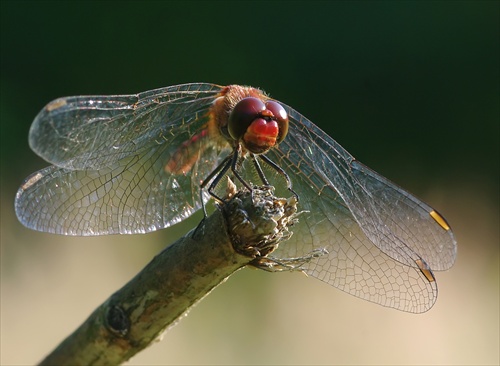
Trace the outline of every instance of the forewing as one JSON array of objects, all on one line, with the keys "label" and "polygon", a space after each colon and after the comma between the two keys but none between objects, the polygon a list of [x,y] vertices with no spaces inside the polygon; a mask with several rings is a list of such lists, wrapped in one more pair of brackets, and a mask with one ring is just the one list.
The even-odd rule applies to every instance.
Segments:
[{"label": "forewing", "polygon": [[300,197],[299,209],[309,211],[302,214],[290,240],[281,244],[275,255],[282,258],[304,257],[318,249],[325,249],[329,254],[314,258],[302,267],[305,272],[353,295],[384,305],[412,312],[422,312],[428,310],[435,301],[437,289],[431,269],[445,269],[451,266],[455,258],[456,244],[451,230],[444,228],[430,216],[431,208],[416,198],[358,162],[334,140],[297,112],[286,106],[289,113],[290,122],[289,135],[277,148],[267,154],[290,175],[293,185]]},{"label": "forewing", "polygon": [[[51,166],[34,174],[26,180],[17,193],[15,207],[19,220],[28,227],[41,231],[71,235],[90,235],[144,233],[167,227],[184,219],[200,208],[201,203],[199,192],[200,183],[220,162],[231,150],[226,142],[217,135],[207,135],[202,139],[197,139],[196,150],[188,152],[195,157],[194,164],[187,173],[171,174],[166,167],[168,162],[179,157],[179,149],[195,135],[205,128],[209,117],[204,113],[193,112],[184,115],[184,119],[175,124],[170,123],[167,136],[163,132],[156,136],[152,136],[144,142],[141,149],[136,149],[120,159],[115,156],[105,166],[97,170],[93,169],[74,170],[61,167]],[[203,200],[209,199],[206,192]]]},{"label": "forewing", "polygon": [[34,120],[29,133],[29,144],[36,153],[49,162],[60,167],[77,170],[90,169],[94,170],[113,166],[117,161],[135,154],[150,144],[151,140],[168,137],[172,129],[181,124],[190,124],[188,116],[196,116],[197,112],[204,111],[213,101],[215,95],[221,91],[222,87],[216,85],[203,83],[193,83],[163,88],[132,95],[104,96],[76,96],[57,99],[44,107]]}]

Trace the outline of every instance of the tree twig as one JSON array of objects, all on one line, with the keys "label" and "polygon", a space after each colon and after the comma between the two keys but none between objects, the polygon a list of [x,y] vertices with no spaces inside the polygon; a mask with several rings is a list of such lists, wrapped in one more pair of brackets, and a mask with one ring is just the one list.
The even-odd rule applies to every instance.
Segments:
[{"label": "tree twig", "polygon": [[282,239],[289,237],[288,227],[295,221],[295,199],[285,200],[274,197],[272,189],[255,189],[251,192],[236,192],[232,186],[228,190],[228,202],[222,205],[197,228],[161,252],[138,274],[94,311],[87,320],[42,361],[40,365],[78,365],[121,364],[149,345],[180,318],[193,305],[234,272],[248,264],[265,268],[265,256],[273,251]]}]

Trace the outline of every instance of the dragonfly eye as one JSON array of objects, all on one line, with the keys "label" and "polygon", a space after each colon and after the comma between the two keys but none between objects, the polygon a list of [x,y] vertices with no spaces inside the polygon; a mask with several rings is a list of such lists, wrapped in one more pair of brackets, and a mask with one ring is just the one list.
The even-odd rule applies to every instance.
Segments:
[{"label": "dragonfly eye", "polygon": [[252,97],[247,97],[238,102],[230,114],[228,124],[228,130],[231,137],[235,140],[240,140],[244,135],[249,127],[255,119],[259,117],[260,113],[264,111],[266,108],[265,104],[260,99]]},{"label": "dragonfly eye", "polygon": [[279,134],[276,143],[279,144],[285,138],[288,132],[288,115],[286,111],[280,103],[274,101],[270,101],[265,104],[267,109],[272,112],[274,116],[274,120],[278,123],[279,130]]},{"label": "dragonfly eye", "polygon": [[252,97],[247,97],[238,102],[230,114],[228,124],[228,131],[231,137],[237,141],[241,141],[250,152],[258,154],[265,152],[283,140],[287,133],[288,129],[288,117],[286,111],[279,103],[272,101],[265,103],[260,99]]}]

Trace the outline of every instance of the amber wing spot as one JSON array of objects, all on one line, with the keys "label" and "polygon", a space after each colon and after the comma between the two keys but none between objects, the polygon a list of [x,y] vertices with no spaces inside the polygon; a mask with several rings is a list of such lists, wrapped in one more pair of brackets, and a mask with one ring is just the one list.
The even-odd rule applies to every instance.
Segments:
[{"label": "amber wing spot", "polygon": [[451,229],[450,228],[448,224],[444,218],[437,212],[433,210],[433,211],[430,212],[430,216],[445,230],[447,231]]},{"label": "amber wing spot", "polygon": [[422,273],[427,279],[430,282],[434,282],[435,280],[435,278],[431,270],[425,261],[421,260],[423,259],[419,259],[415,261],[415,262]]},{"label": "amber wing spot", "polygon": [[22,185],[21,188],[22,190],[26,190],[29,188],[44,176],[41,173],[37,172],[26,180]]},{"label": "amber wing spot", "polygon": [[58,99],[50,103],[46,106],[47,111],[50,112],[59,108],[60,108],[68,103],[66,101],[65,99]]}]

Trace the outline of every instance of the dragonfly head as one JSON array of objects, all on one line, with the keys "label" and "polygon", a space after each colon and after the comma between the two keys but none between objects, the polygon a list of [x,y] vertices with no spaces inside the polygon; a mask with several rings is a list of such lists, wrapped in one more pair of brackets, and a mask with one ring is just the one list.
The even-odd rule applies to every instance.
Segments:
[{"label": "dragonfly head", "polygon": [[230,113],[227,126],[230,137],[236,141],[240,141],[247,150],[253,153],[258,154],[264,153],[274,146],[280,143],[286,136],[288,129],[288,115],[284,108],[277,102],[271,100],[267,101],[254,97],[247,97],[240,100],[234,107]]},{"label": "dragonfly head", "polygon": [[222,136],[234,146],[241,145],[248,151],[255,154],[260,154],[264,153],[281,142],[286,137],[288,130],[288,116],[286,110],[277,102],[271,99],[263,92],[256,88],[237,85],[231,85],[224,88],[214,102],[212,110],[212,116]]}]

